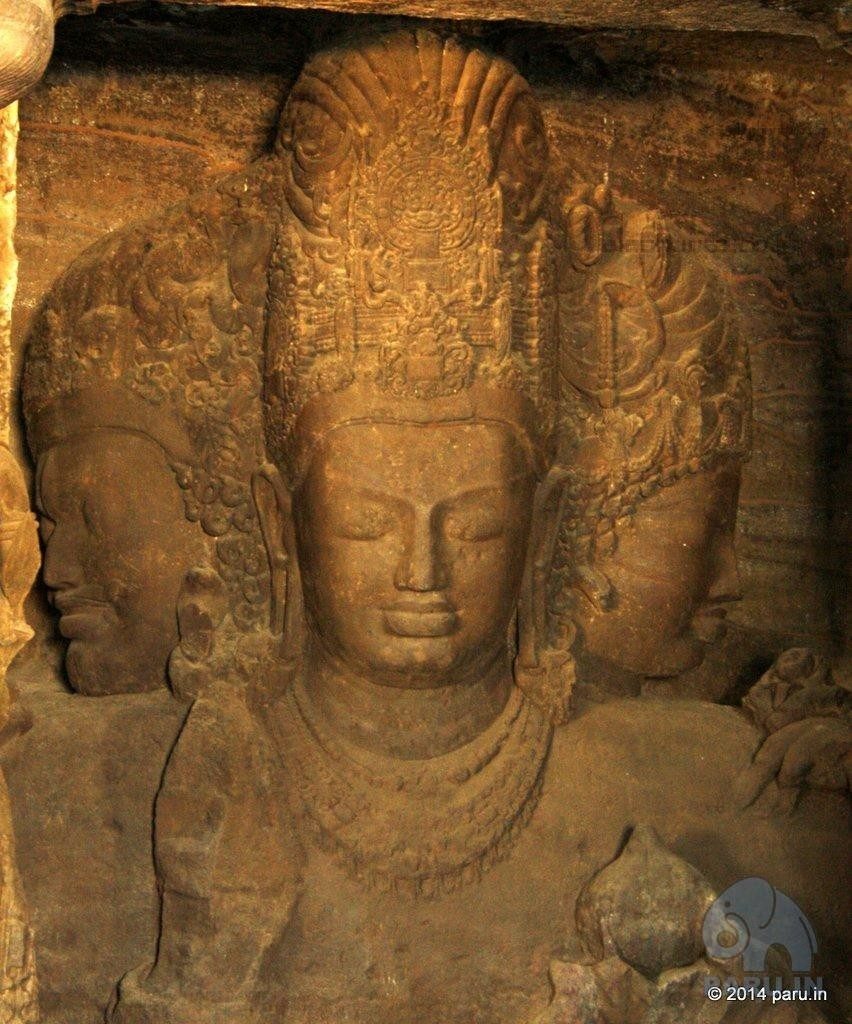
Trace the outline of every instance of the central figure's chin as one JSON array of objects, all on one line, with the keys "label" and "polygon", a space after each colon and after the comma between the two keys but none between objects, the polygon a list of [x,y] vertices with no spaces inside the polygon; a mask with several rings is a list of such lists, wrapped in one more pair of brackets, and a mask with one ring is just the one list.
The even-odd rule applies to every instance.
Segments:
[{"label": "central figure's chin", "polygon": [[375,684],[396,689],[435,689],[464,684],[472,678],[479,678],[486,669],[480,666],[482,659],[482,648],[466,652],[458,650],[458,635],[420,636],[402,636],[385,632],[380,650],[376,650],[366,657],[357,659],[360,664],[355,665],[347,658],[343,658],[357,674]]}]

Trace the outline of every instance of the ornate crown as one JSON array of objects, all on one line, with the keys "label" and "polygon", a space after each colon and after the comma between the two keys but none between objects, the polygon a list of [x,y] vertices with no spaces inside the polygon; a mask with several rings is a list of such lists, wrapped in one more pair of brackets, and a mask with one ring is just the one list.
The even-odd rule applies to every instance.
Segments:
[{"label": "ornate crown", "polygon": [[313,441],[334,422],[367,417],[428,422],[444,419],[497,418],[519,425],[535,445],[543,443],[551,421],[556,331],[550,240],[544,216],[546,145],[541,118],[526,84],[509,64],[428,32],[398,32],[364,44],[325,53],[310,62],[293,89],[285,113],[279,150],[284,158],[287,209],[273,260],[267,358],[267,440],[274,458],[298,478]]},{"label": "ornate crown", "polygon": [[751,448],[751,389],[747,348],[720,267],[670,230],[659,215],[612,196],[606,187],[582,186],[566,201],[567,263],[561,275],[560,313],[564,316],[560,364],[562,383],[560,461],[568,477],[569,499],[561,540],[564,562],[576,572],[594,561],[595,546],[611,542],[619,521],[630,515],[641,501],[685,475],[709,468],[725,457],[745,458]]}]

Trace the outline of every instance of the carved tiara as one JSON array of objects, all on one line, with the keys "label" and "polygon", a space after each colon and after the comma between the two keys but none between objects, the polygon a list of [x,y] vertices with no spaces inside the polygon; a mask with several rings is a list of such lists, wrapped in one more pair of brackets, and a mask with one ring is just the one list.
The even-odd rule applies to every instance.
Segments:
[{"label": "carved tiara", "polygon": [[670,230],[659,215],[611,196],[607,188],[583,186],[566,202],[567,264],[561,275],[560,310],[564,316],[561,361],[562,392],[560,461],[568,477],[569,505],[561,541],[567,563],[589,561],[596,543],[610,535],[618,523],[656,490],[727,457],[745,458],[751,449],[751,388],[747,348],[720,267]]},{"label": "carved tiara", "polygon": [[[526,84],[507,63],[428,32],[404,32],[353,48],[321,55],[305,69],[288,102],[280,148],[285,164],[286,213],[273,260],[267,358],[267,440],[274,457],[298,477],[301,455],[325,424],[369,417],[428,420],[480,417],[509,418],[540,444],[552,419],[556,331],[551,242],[543,212],[547,148],[540,116]],[[313,439],[295,438],[296,423],[312,405]],[[486,398],[499,392],[524,397],[530,412],[519,412],[519,403]],[[393,44],[393,61],[383,64],[375,51]]]}]

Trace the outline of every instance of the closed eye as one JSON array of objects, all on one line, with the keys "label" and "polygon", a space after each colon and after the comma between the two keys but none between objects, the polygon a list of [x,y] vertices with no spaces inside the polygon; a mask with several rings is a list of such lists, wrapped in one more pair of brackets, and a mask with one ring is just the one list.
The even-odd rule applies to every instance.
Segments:
[{"label": "closed eye", "polygon": [[494,508],[461,508],[449,512],[444,519],[444,531],[446,536],[452,539],[470,542],[481,542],[497,538],[503,535],[505,531],[505,523],[503,518]]},{"label": "closed eye", "polygon": [[392,512],[378,505],[366,504],[346,510],[339,518],[335,524],[335,531],[339,536],[353,540],[373,540],[381,538],[393,530],[397,524],[396,518]]}]

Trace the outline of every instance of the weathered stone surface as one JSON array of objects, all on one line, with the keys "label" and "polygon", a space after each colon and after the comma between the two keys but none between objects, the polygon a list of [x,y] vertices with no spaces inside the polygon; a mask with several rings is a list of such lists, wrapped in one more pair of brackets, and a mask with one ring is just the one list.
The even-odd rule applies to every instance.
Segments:
[{"label": "weathered stone surface", "polygon": [[[673,4],[654,0],[641,4],[633,0],[605,0],[601,3],[578,0],[555,2],[544,0],[502,0],[488,4],[478,0],[455,0],[451,3],[440,3],[434,0],[260,0],[253,0],[257,6],[320,10],[356,15],[387,15],[454,20],[475,20],[533,22],[544,25],[644,29],[654,28],[728,32],[752,32],[812,36],[826,46],[839,45],[842,33],[850,31],[843,5],[832,2],[789,4],[776,0],[760,3],[755,0],[725,0],[710,7],[701,0],[677,0]],[[104,0],[62,0],[62,9],[86,13],[96,10]],[[222,7],[233,0],[220,1]]]},{"label": "weathered stone surface", "polygon": [[21,716],[30,724],[28,730],[7,742],[0,753],[9,787],[19,848],[23,882],[30,901],[39,963],[42,1019],[59,1024],[92,1024],[100,1020],[117,979],[152,954],[157,934],[158,904],[152,866],[151,835],[154,801],[168,755],[187,709],[166,695],[91,698],[43,690],[29,693],[20,703]]},{"label": "weathered stone surface", "polygon": [[[847,57],[806,43],[759,37],[747,42],[683,35],[582,36],[550,33],[546,41],[519,26],[485,39],[508,50],[530,74],[543,100],[555,158],[570,180],[610,177],[612,185],[703,237],[720,241],[733,265],[731,286],[748,317],[756,418],[754,452],[744,469],[737,540],[744,599],[728,612],[728,637],[684,683],[695,692],[723,693],[748,684],[783,648],[803,642],[828,650],[838,643],[850,618],[845,612],[846,493],[840,454],[844,442],[837,286],[843,266],[842,168],[849,155],[843,109],[838,103]],[[311,38],[336,29],[335,19],[271,12],[186,13],[180,19],[119,21],[105,15],[60,22],[58,53],[46,80],[23,104],[22,194],[18,241],[24,259],[15,320],[15,374],[30,312],[60,269],[101,232],[157,210],[261,152],[274,130],[276,110]],[[751,191],[758,184],[779,198],[771,207],[755,206]]]},{"label": "weathered stone surface", "polygon": [[634,830],[619,857],[591,880],[580,894],[577,904],[578,931],[586,952],[598,961],[614,955],[649,977],[655,978],[668,968],[686,967],[702,956],[701,923],[715,895],[706,880],[690,865],[666,851],[653,829],[640,824]]},{"label": "weathered stone surface", "polygon": [[259,183],[244,175],[228,181],[210,195],[154,224],[118,233],[73,266],[52,291],[32,329],[22,390],[30,447],[37,462],[36,494],[45,545],[43,579],[60,614],[59,631],[70,641],[66,661],[70,684],[80,693],[152,690],[165,685],[169,658],[178,643],[180,620],[175,611],[185,591],[203,592],[212,629],[225,619],[244,633],[268,622],[269,571],[251,495],[251,475],[263,461],[260,393],[266,270],[274,236],[259,204]]}]

